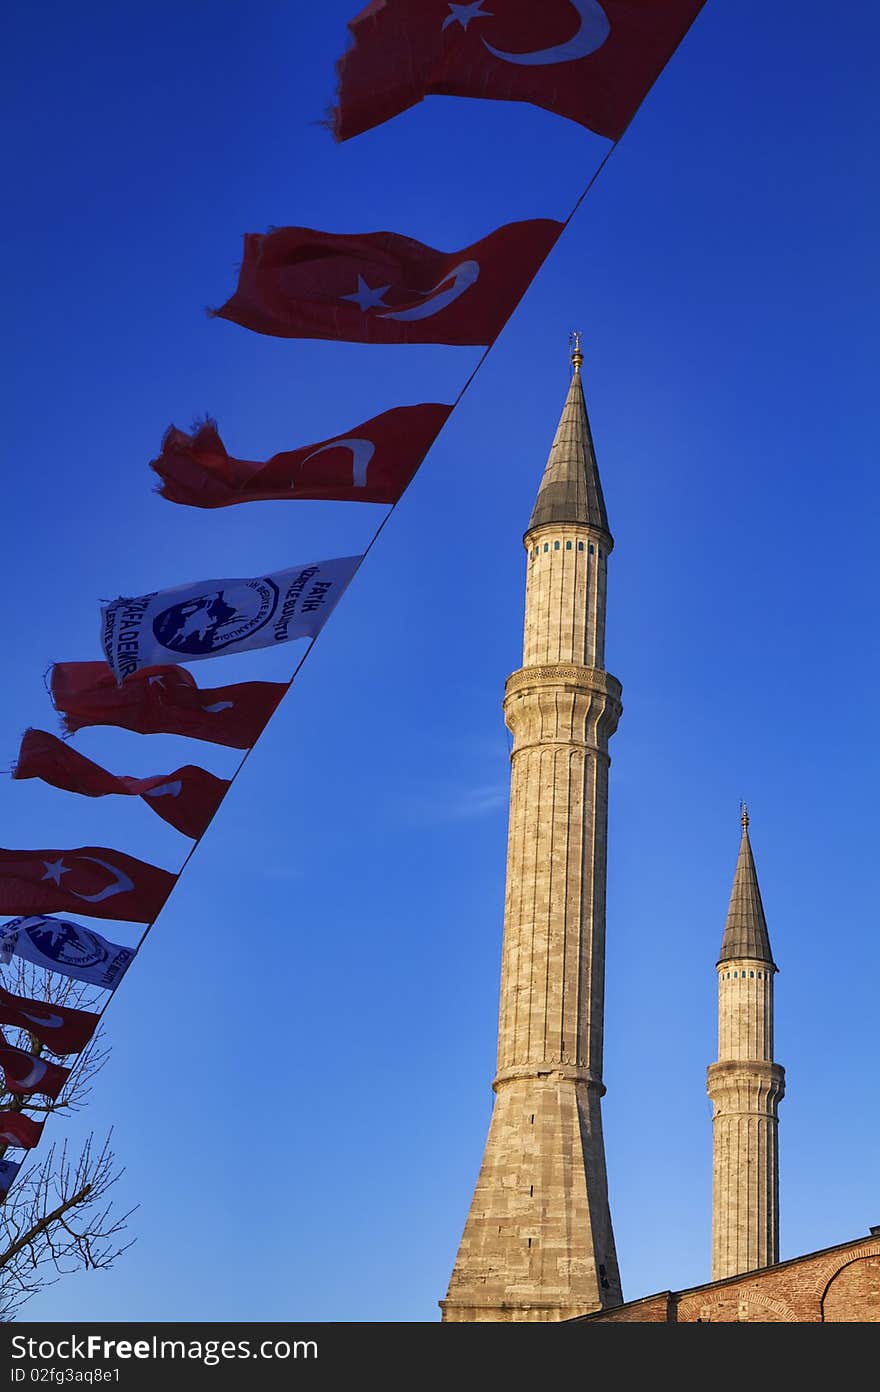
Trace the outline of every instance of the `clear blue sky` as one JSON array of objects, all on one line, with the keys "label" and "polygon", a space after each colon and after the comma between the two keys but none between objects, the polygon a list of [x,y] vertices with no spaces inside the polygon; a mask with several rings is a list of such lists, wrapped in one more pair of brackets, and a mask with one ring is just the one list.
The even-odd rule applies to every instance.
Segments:
[{"label": "clear blue sky", "polygon": [[[433,1320],[445,1290],[479,1164],[491,1107],[505,858],[508,743],[500,708],[504,677],[520,664],[525,527],[568,382],[568,329],[584,331],[586,389],[616,548],[609,568],[608,667],[623,681],[625,712],[612,746],[605,1107],[611,1202],[626,1297],[709,1279],[711,1130],[704,1069],[715,1058],[716,962],[738,843],[738,799],[750,801],[754,847],[777,963],[777,1055],[789,1078],[781,1113],[781,1247],[784,1258],[857,1237],[880,1220],[877,1067],[877,262],[875,110],[880,18],[869,0],[835,10],[819,0],[710,0],[427,460],[216,819],[107,1016],[113,1055],[86,1114],[48,1136],[113,1126],[138,1242],[112,1273],[68,1277],[27,1307],[32,1319]],[[383,510],[354,504],[259,504],[213,513],[175,507],[154,496],[148,463],[166,426],[212,412],[231,451],[253,459],[327,437],[398,403],[451,399],[480,354],[465,347],[379,347],[266,339],[204,315],[233,289],[242,232],[295,222],[337,232],[392,229],[452,250],[515,218],[565,215],[607,146],[580,128],[529,106],[436,98],[339,148],[320,125],[355,2],[116,5],[13,5],[6,15],[4,289],[4,667],[0,719],[9,763],[26,725],[55,728],[41,677],[52,660],[97,659],[99,599],[362,550]],[[174,869],[189,844],[137,802],[91,801],[11,780],[0,785],[4,846],[111,845]],[[191,760],[226,775],[234,752],[182,740],[94,729],[77,746],[116,772],[149,775]],[[204,684],[286,674],[298,647],[197,664]]]}]

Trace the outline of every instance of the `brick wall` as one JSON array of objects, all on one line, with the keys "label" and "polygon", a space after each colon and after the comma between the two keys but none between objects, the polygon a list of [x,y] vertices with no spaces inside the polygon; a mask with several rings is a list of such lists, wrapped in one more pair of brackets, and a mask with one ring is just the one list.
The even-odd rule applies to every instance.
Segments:
[{"label": "brick wall", "polygon": [[874,1235],[830,1249],[784,1262],[759,1271],[679,1292],[666,1292],[585,1317],[576,1322],[604,1321],[627,1322],[880,1322],[880,1237]]}]

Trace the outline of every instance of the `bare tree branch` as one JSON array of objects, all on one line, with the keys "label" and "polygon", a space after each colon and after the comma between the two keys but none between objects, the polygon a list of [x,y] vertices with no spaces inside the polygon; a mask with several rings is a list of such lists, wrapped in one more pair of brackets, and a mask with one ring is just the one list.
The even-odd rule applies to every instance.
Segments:
[{"label": "bare tree branch", "polygon": [[[111,1147],[111,1132],[99,1147],[91,1134],[77,1155],[71,1154],[66,1141],[51,1146],[43,1159],[21,1169],[0,1212],[0,1322],[11,1321],[26,1301],[59,1278],[78,1269],[108,1269],[132,1243],[121,1240],[133,1209],[118,1215],[107,1196],[122,1175]],[[110,1055],[101,1027],[79,1057],[56,1054],[24,1029],[8,1028],[4,1033],[9,1044],[73,1069],[57,1101],[7,1092],[0,1069],[0,1111],[68,1115],[85,1105],[94,1081]],[[2,977],[2,985],[14,994],[97,1013],[105,1000],[102,993],[14,958]],[[8,1147],[0,1146],[0,1157]]]}]

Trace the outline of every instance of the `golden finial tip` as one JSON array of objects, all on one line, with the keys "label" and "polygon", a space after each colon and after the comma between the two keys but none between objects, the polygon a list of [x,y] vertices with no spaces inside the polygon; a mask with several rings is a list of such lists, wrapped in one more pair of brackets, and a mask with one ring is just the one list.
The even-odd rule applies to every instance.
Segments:
[{"label": "golden finial tip", "polygon": [[744,831],[748,829],[750,822],[748,807],[744,801],[741,801],[740,805],[741,815],[741,823]]},{"label": "golden finial tip", "polygon": [[570,358],[575,371],[579,371],[584,359],[580,342],[581,336],[580,331],[571,331],[569,336],[570,348]]}]

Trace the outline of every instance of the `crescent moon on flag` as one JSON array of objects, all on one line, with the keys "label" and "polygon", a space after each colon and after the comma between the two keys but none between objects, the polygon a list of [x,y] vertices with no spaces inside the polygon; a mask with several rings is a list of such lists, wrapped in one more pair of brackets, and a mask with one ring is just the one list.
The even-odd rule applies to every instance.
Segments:
[{"label": "crescent moon on flag", "polygon": [[43,1028],[56,1029],[63,1025],[63,1018],[53,1013],[46,1016],[40,1016],[21,1010],[19,1013],[33,1023]]},{"label": "crescent moon on flag", "polygon": [[182,790],[182,780],[173,780],[160,785],[147,792],[145,796],[151,798],[157,798],[165,796],[179,797]]},{"label": "crescent moon on flag", "polygon": [[89,856],[82,856],[77,859],[91,862],[99,865],[109,871],[114,878],[113,882],[96,894],[90,895],[82,894],[76,891],[70,890],[75,896],[85,901],[95,903],[105,900],[118,894],[131,891],[134,887],[133,881],[122,871],[101,859]]},{"label": "crescent moon on flag", "polygon": [[[479,263],[475,261],[464,261],[455,267],[432,289],[426,292],[419,292],[433,298],[426,299],[424,303],[407,310],[389,312],[378,316],[404,322],[421,320],[436,314],[453,302],[475,283],[480,273]],[[452,278],[452,283],[449,288],[438,294],[442,287]]]},{"label": "crescent moon on flag", "polygon": [[483,38],[482,43],[493,56],[503,61],[519,65],[532,66],[546,65],[578,60],[597,50],[607,39],[611,26],[606,14],[598,0],[571,0],[571,4],[577,12],[581,22],[579,30],[571,39],[564,43],[542,50],[524,53],[508,53],[495,48]]},{"label": "crescent moon on flag", "polygon": [[[365,487],[367,483],[367,468],[376,450],[373,441],[357,437],[334,440],[314,451],[303,460],[303,465],[309,460],[325,452],[338,448],[346,448],[351,451],[352,463],[353,487]],[[381,316],[385,317],[402,317],[400,316]],[[296,486],[292,483],[291,488]]]},{"label": "crescent moon on flag", "polygon": [[32,1067],[21,1077],[17,1077],[13,1074],[10,1075],[15,1083],[21,1088],[29,1088],[40,1082],[45,1075],[48,1066],[41,1059],[34,1058]]}]

